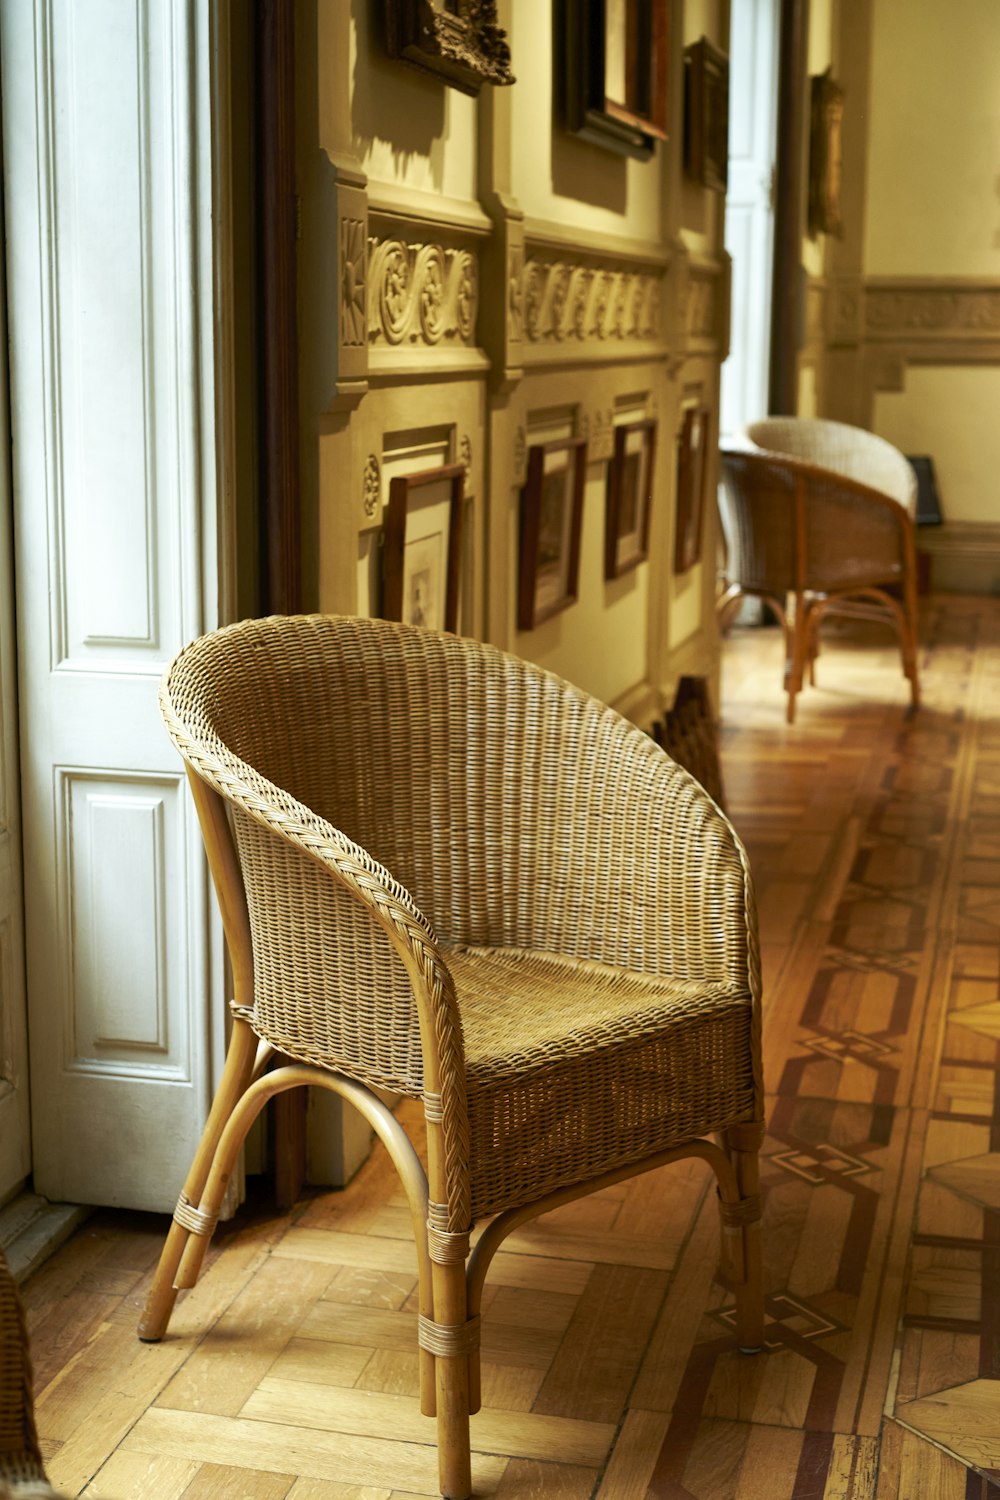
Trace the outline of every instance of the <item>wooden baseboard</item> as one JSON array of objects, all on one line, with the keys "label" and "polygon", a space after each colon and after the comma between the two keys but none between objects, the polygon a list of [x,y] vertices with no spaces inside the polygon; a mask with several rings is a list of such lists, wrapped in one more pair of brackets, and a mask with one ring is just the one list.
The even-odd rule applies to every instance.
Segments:
[{"label": "wooden baseboard", "polygon": [[1000,524],[951,521],[940,526],[917,528],[917,549],[929,559],[931,587],[934,591],[985,595],[1000,593]]}]

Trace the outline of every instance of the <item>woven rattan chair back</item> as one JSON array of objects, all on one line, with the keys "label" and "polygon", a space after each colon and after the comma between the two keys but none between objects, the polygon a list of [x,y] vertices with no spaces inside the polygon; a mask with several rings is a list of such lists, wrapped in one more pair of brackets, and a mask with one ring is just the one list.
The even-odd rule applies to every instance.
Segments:
[{"label": "woven rattan chair back", "polygon": [[[899,637],[904,672],[910,683],[912,704],[918,705],[916,554],[913,517],[899,497],[906,487],[895,469],[897,496],[892,496],[844,473],[774,451],[740,447],[723,450],[720,514],[726,546],[726,588],[718,606],[724,624],[740,598],[749,595],[764,598],[779,617],[785,636],[785,685],[788,696],[788,722],[794,721],[795,705],[807,669],[814,679],[820,621],[828,613],[877,620],[890,626]],[[795,419],[773,419],[752,425],[747,432],[777,440],[796,430]],[[876,440],[883,475],[896,468],[882,451],[887,449],[913,474],[907,460],[880,440]],[[830,428],[843,448],[842,434],[854,432],[840,423],[803,423],[825,435]]]},{"label": "woven rattan chair back", "polygon": [[[704,1157],[718,1178],[742,1348],[761,1344],[756,1155],[762,1128],[758,944],[747,859],[726,819],[698,785],[644,734],[597,701],[538,668],[479,643],[384,622],[314,616],[242,622],[191,644],[165,673],[160,702],[167,728],[186,762],[223,914],[235,981],[233,1036],[224,1078],[181,1197],[140,1331],[145,1339],[163,1336],[177,1290],[194,1284],[242,1138],[265,1099],[306,1082],[335,1090],[361,1110],[387,1146],[409,1196],[419,1265],[422,1410],[437,1413],[442,1494],[464,1498],[470,1487],[468,1414],[478,1408],[478,1305],[491,1256],[512,1227],[548,1207],[686,1154]],[[428,1133],[424,1163],[373,1088],[421,1097]],[[492,1217],[470,1258],[470,1228]]]},{"label": "woven rattan chair back", "polygon": [[57,1493],[47,1482],[36,1432],[33,1403],[32,1369],[24,1316],[16,1285],[4,1255],[0,1250],[0,1496],[9,1495],[15,1500],[33,1500],[51,1496],[58,1500]]},{"label": "woven rattan chair back", "polygon": [[818,468],[831,470],[892,498],[915,517],[917,494],[916,474],[908,459],[891,444],[875,434],[851,425],[826,419],[776,416],[750,423],[745,429],[745,438],[757,448],[795,458]]}]

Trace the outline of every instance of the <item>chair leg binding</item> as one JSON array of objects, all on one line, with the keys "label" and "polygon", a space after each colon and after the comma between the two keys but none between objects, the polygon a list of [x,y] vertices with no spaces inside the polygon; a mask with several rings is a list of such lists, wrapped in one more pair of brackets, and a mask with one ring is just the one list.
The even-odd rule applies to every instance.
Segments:
[{"label": "chair leg binding", "polygon": [[421,1314],[418,1318],[418,1345],[437,1357],[455,1357],[468,1355],[477,1351],[480,1345],[481,1317],[477,1315],[460,1324],[452,1325],[439,1324]]},{"label": "chair leg binding", "polygon": [[219,1213],[206,1211],[193,1205],[182,1190],[173,1215],[175,1222],[193,1234],[207,1237],[211,1237],[218,1222]]},{"label": "chair leg binding", "polygon": [[749,1193],[735,1202],[726,1202],[719,1194],[719,1206],[723,1245],[723,1277],[732,1283],[737,1299],[737,1330],[738,1346],[741,1353],[756,1354],[763,1350],[763,1291],[761,1277],[759,1245],[759,1228],[761,1217],[761,1199],[759,1193]]}]

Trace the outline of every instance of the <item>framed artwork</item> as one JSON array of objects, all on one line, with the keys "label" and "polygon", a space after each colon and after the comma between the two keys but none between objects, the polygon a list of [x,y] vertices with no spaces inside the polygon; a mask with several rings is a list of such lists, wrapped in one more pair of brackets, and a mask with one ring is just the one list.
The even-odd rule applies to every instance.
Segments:
[{"label": "framed artwork", "polygon": [[843,233],[841,206],[843,90],[834,80],[829,67],[822,75],[814,76],[811,81],[810,135],[808,184],[808,229],[811,237],[826,233],[840,237]]},{"label": "framed artwork", "polygon": [[608,470],[605,541],[605,579],[613,579],[633,569],[648,556],[649,521],[651,508],[656,424],[654,419],[616,426],[614,452]]},{"label": "framed artwork", "polygon": [[456,632],[458,625],[459,585],[464,465],[454,464],[411,475],[391,478],[383,541],[382,617],[434,629]]},{"label": "framed artwork", "polygon": [[699,561],[707,474],[707,453],[710,417],[708,407],[692,406],[685,410],[678,446],[676,519],[674,559],[674,572],[678,574],[686,572]]},{"label": "framed artwork", "polygon": [[586,460],[586,440],[578,438],[533,445],[529,450],[526,482],[521,492],[517,627],[529,631],[574,602],[577,597],[582,513]]},{"label": "framed artwork", "polygon": [[563,61],[567,128],[586,140],[623,154],[645,159],[652,155],[657,140],[667,136],[668,14],[669,0],[563,0]]},{"label": "framed artwork", "polygon": [[722,192],[726,192],[728,176],[728,122],[729,66],[727,57],[703,38],[686,48],[684,56],[684,163],[686,172],[705,187]]},{"label": "framed artwork", "polygon": [[472,96],[477,96],[483,84],[509,85],[515,82],[510,66],[510,52],[505,33],[498,23],[496,0],[384,0],[386,49],[391,57],[404,60]]}]

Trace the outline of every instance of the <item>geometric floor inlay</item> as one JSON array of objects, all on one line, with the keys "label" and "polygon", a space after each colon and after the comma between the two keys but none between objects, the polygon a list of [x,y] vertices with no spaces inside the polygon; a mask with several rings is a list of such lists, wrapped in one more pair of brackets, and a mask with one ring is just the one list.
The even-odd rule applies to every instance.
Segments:
[{"label": "geometric floor inlay", "polygon": [[1000,1210],[1000,1153],[994,1152],[937,1165],[930,1168],[928,1174],[933,1180],[986,1208]]}]

